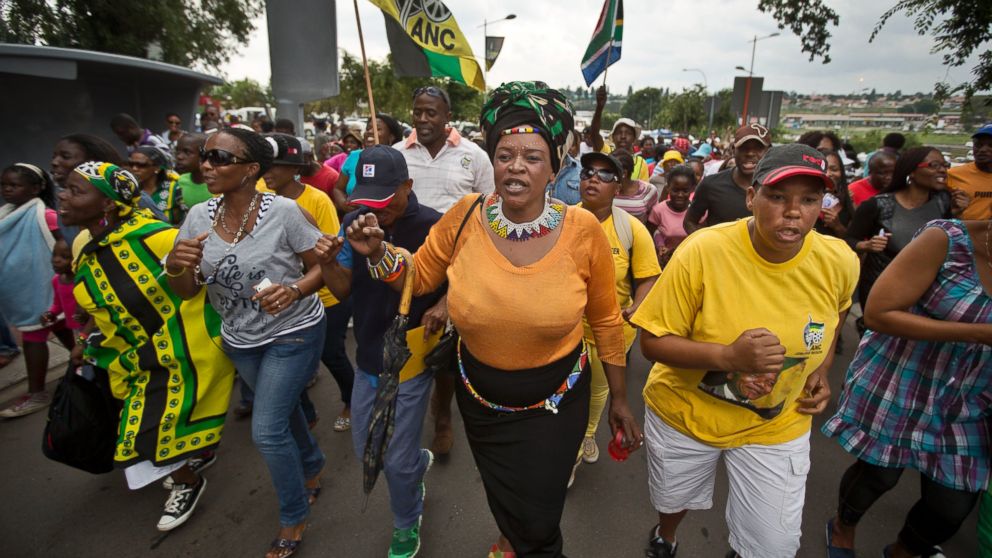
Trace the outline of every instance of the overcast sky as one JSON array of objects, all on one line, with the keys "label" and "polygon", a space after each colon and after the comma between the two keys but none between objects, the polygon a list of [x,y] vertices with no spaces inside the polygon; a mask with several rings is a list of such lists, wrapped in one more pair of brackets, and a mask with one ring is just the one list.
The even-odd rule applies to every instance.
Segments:
[{"label": "overcast sky", "polygon": [[[757,10],[758,0],[671,0],[663,2],[628,0],[625,4],[625,15],[622,58],[608,72],[609,85],[612,91],[625,92],[628,87],[668,87],[675,91],[703,81],[699,72],[683,72],[682,68],[697,68],[705,72],[710,90],[731,87],[737,64],[746,67],[750,64],[751,38],[779,31],[772,17]],[[840,16],[840,26],[832,29],[830,63],[810,62],[801,49],[799,38],[784,29],[781,36],[758,41],[754,68],[755,76],[765,76],[765,89],[817,93],[849,93],[869,87],[881,92],[931,92],[935,82],[946,77],[940,55],[929,53],[933,41],[914,32],[911,21],[902,13],[893,17],[873,44],[867,40],[879,16],[896,1],[833,0],[828,2]],[[503,0],[499,1],[445,0],[469,40],[477,59],[481,59],[484,19],[497,20],[513,12],[518,18],[489,26],[489,34],[506,36],[503,50],[488,78],[489,86],[512,80],[539,79],[557,87],[583,85],[579,65],[602,5],[602,0]],[[265,19],[261,17],[247,47],[222,68],[227,79],[253,78],[266,84],[270,75]],[[382,13],[368,1],[359,0],[368,57],[381,60],[388,52]],[[360,51],[352,1],[338,0],[337,5],[338,47],[357,55]],[[948,78],[954,84],[967,78],[976,56],[966,66],[951,69]]]}]

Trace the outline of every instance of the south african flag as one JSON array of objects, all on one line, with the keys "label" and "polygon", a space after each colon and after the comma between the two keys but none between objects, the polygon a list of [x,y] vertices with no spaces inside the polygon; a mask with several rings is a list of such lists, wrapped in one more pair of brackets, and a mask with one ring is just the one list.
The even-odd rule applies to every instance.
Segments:
[{"label": "south african flag", "polygon": [[623,11],[622,0],[605,0],[604,4],[590,43],[583,57],[581,64],[581,70],[588,87],[610,65],[616,62],[621,57],[621,49],[623,25]]}]

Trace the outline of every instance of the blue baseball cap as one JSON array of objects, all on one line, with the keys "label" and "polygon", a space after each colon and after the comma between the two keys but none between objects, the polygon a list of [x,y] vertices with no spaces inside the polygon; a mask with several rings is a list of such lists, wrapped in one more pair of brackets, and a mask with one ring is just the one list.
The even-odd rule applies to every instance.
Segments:
[{"label": "blue baseball cap", "polygon": [[979,136],[984,135],[992,136],[992,123],[987,123],[981,127],[975,132],[970,137],[975,138]]},{"label": "blue baseball cap", "polygon": [[398,150],[386,145],[375,145],[363,149],[360,154],[355,169],[355,187],[350,197],[350,201],[354,204],[365,206],[375,209],[380,209],[389,205],[399,186],[409,180],[408,166],[404,157]]},{"label": "blue baseball cap", "polygon": [[708,143],[704,142],[694,151],[690,155],[690,157],[699,157],[704,158],[710,155],[712,151],[712,146]]}]

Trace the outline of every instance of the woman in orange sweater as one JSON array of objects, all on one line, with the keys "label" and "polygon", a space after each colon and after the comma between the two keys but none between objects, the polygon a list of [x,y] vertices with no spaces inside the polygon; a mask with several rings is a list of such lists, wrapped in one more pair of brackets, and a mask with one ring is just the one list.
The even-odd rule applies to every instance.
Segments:
[{"label": "woman in orange sweater", "polygon": [[[415,295],[431,292],[447,280],[450,318],[460,335],[459,351],[460,387],[456,393],[467,436],[501,535],[489,556],[563,557],[560,523],[569,475],[584,434],[589,412],[590,376],[582,320],[587,315],[610,386],[609,422],[614,433],[623,430],[625,448],[639,449],[643,438],[626,400],[623,323],[615,295],[613,263],[608,241],[597,219],[588,211],[548,198],[545,191],[559,169],[573,126],[571,106],[560,93],[539,82],[513,82],[496,89],[483,109],[482,120],[488,152],[493,161],[496,192],[482,200],[470,194],[442,217],[414,257]],[[357,218],[346,233],[353,250],[368,255],[370,271],[399,288],[406,272],[406,263],[388,242],[371,213]],[[329,265],[344,240],[325,236],[316,250]]]}]

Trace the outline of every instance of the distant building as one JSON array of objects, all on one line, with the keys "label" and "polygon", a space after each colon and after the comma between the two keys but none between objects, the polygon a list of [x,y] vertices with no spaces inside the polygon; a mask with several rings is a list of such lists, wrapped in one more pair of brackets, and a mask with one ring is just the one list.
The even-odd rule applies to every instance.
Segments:
[{"label": "distant building", "polygon": [[782,125],[788,128],[799,129],[832,129],[855,128],[878,128],[910,131],[920,129],[928,122],[929,116],[925,114],[911,113],[862,113],[840,114],[795,113],[783,115],[782,120]]}]

